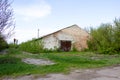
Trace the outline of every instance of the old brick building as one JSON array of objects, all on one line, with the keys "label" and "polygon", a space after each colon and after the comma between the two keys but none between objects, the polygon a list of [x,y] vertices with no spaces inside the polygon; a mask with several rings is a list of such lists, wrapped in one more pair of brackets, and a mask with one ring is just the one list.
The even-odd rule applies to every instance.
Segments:
[{"label": "old brick building", "polygon": [[55,32],[42,37],[39,39],[42,39],[43,47],[46,49],[54,49],[52,50],[57,49],[59,49],[63,51],[69,51],[73,49],[74,48],[78,50],[79,51],[83,50],[83,49],[87,48],[87,41],[90,35],[85,31],[78,26],[77,25],[74,25],[67,27],[63,29],[59,30]]}]

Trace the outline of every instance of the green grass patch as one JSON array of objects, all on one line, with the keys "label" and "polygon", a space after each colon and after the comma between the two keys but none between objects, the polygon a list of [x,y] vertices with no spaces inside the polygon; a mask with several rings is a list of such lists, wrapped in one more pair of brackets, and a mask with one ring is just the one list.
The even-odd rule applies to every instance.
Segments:
[{"label": "green grass patch", "polygon": [[[8,53],[10,53],[5,55],[0,55],[0,76],[6,76],[10,75],[15,76],[21,75],[34,74],[39,74],[44,75],[50,73],[67,73],[71,71],[71,69],[78,69],[95,68],[108,66],[120,64],[120,55],[111,55],[99,54],[95,54],[91,52],[68,52],[52,53],[45,53],[35,54],[31,54],[21,53],[23,52],[16,49],[9,49]],[[57,64],[52,65],[48,65],[42,66],[38,65],[26,64],[20,60],[24,58],[33,58],[40,59],[38,58],[48,59],[53,61]]]}]

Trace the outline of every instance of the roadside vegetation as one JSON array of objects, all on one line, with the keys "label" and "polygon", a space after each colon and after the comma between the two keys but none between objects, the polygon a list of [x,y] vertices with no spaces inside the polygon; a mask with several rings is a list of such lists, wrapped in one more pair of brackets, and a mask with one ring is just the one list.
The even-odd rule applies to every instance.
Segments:
[{"label": "roadside vegetation", "polygon": [[19,49],[23,51],[34,53],[38,53],[43,52],[43,46],[41,40],[33,39],[34,40],[30,40],[26,42],[24,42],[19,45]]},{"label": "roadside vegetation", "polygon": [[4,50],[4,49],[8,48],[8,45],[4,38],[3,39],[2,35],[0,35],[0,51]]},{"label": "roadside vegetation", "polygon": [[90,50],[97,53],[106,54],[119,54],[120,52],[120,19],[115,19],[113,23],[114,24],[101,24],[97,29],[91,28],[90,31],[91,38],[88,42],[88,44],[89,50]]},{"label": "roadside vegetation", "polygon": [[[77,69],[96,68],[120,64],[120,55],[118,54],[114,55],[102,54],[97,54],[90,52],[69,52],[53,53],[46,53],[32,54],[26,54],[21,51],[17,49],[12,48],[8,50],[8,54],[0,55],[0,76],[15,76],[24,75],[37,74],[41,74],[39,75],[43,76],[50,73],[68,73],[72,70]],[[48,59],[56,63],[57,64],[51,65],[44,65],[46,66],[39,65],[27,64],[21,61],[25,58],[30,58],[41,59]]]}]

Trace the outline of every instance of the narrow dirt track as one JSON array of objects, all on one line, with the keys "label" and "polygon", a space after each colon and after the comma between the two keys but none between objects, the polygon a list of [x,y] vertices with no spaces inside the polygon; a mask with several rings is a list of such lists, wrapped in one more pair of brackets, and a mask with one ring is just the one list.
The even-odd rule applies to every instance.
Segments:
[{"label": "narrow dirt track", "polygon": [[22,76],[15,78],[5,78],[2,80],[120,80],[120,66],[115,66],[117,67],[111,67],[99,69],[93,69],[79,70],[72,71],[71,73],[67,75],[61,74],[49,74],[44,77],[40,77],[38,74],[37,76],[35,75]]}]

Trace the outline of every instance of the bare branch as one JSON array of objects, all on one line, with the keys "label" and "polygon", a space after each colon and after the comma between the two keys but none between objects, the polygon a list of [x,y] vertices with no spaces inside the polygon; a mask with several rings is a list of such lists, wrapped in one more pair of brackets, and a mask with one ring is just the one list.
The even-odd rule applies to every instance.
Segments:
[{"label": "bare branch", "polygon": [[[10,4],[12,4],[7,1],[9,0],[0,0],[0,33],[2,36],[6,36],[7,37],[9,33],[10,36],[10,34],[13,30],[15,27],[13,21],[13,9],[12,9]],[[8,30],[7,35],[3,35],[3,34],[6,30],[7,32]]]}]

